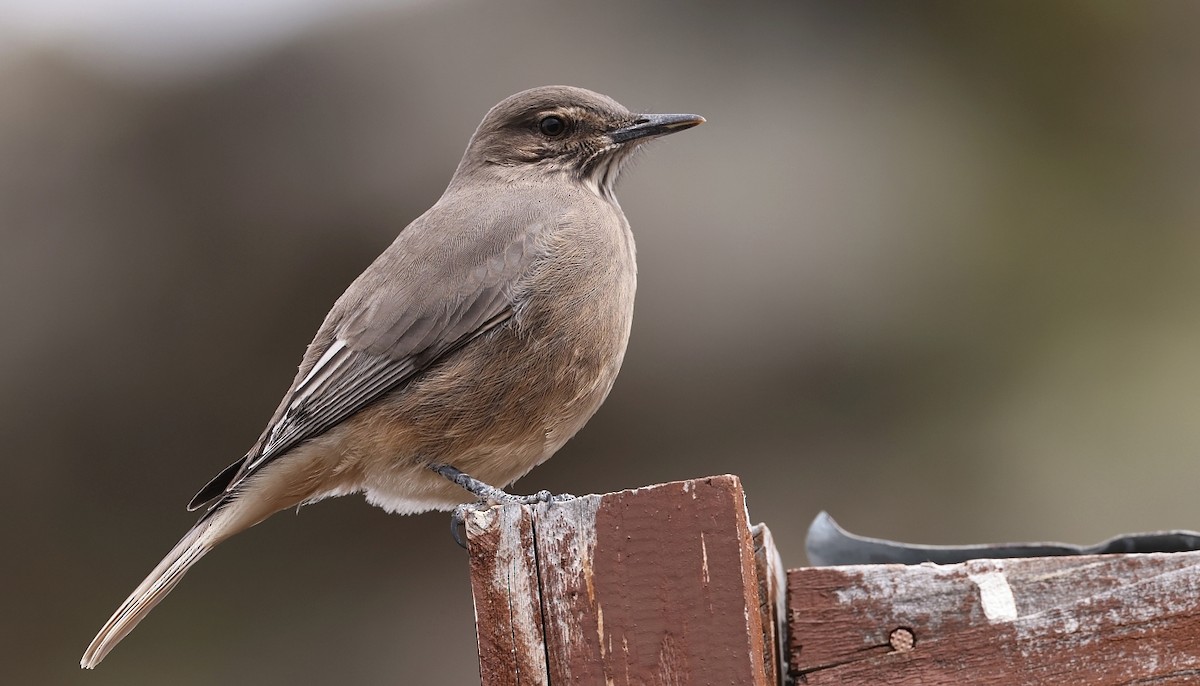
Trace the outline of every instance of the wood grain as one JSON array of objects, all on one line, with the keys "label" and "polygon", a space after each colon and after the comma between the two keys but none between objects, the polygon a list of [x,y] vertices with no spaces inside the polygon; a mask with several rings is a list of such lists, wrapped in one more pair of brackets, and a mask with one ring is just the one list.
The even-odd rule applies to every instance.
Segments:
[{"label": "wood grain", "polygon": [[[765,629],[758,570],[741,487],[736,477],[722,476],[667,484],[556,503],[497,506],[469,516],[467,526],[478,624],[482,681],[485,686],[517,684],[678,686],[708,684],[766,686],[775,654],[765,642],[775,635]],[[532,592],[527,590],[531,561],[536,570]],[[531,665],[541,645],[542,669]]]},{"label": "wood grain", "polygon": [[466,521],[482,683],[492,686],[544,686],[549,683],[546,671],[543,619],[538,591],[537,565],[534,552],[533,516],[529,511],[518,506],[479,510],[468,514]]},{"label": "wood grain", "polygon": [[790,570],[788,580],[791,669],[798,682],[810,684],[922,684],[928,686],[968,684],[1021,686],[1047,684],[1095,685],[1200,683],[1200,553],[1116,555],[973,561],[956,565],[871,565]]},{"label": "wood grain", "polygon": [[786,604],[786,572],[769,528],[761,523],[751,528],[754,547],[760,617],[763,629],[763,659],[768,683],[775,684],[781,683],[781,677],[788,672],[786,638],[787,618],[785,610]]}]

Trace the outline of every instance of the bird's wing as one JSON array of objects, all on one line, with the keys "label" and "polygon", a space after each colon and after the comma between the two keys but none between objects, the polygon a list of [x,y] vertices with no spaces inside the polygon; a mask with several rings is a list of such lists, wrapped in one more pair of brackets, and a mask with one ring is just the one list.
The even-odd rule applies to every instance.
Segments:
[{"label": "bird's wing", "polygon": [[[322,434],[393,389],[405,383],[443,357],[512,317],[513,288],[535,258],[535,231],[528,231],[531,218],[496,217],[468,232],[436,232],[429,225],[437,222],[414,222],[338,301],[307,353],[295,381],[253,451],[218,475],[191,500],[190,510],[234,489],[243,479],[303,441]],[[414,242],[423,243],[420,251],[411,250]]]}]

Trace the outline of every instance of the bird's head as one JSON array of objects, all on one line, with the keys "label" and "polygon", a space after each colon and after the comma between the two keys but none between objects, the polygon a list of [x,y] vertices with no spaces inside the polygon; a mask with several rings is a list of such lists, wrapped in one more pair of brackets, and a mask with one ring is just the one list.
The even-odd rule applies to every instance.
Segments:
[{"label": "bird's head", "polygon": [[489,111],[471,139],[456,176],[485,174],[514,179],[564,174],[574,177],[603,196],[609,197],[622,165],[640,144],[654,138],[703,123],[705,118],[692,114],[640,114],[632,112],[609,97],[585,89],[563,86],[547,86],[521,92],[506,98]]}]

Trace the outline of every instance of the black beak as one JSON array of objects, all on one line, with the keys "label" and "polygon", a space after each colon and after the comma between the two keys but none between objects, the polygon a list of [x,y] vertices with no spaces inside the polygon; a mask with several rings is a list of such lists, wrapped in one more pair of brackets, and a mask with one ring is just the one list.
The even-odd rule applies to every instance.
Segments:
[{"label": "black beak", "polygon": [[699,125],[706,121],[702,116],[691,114],[640,114],[633,124],[611,131],[609,137],[613,143],[624,143],[632,140],[669,134]]}]

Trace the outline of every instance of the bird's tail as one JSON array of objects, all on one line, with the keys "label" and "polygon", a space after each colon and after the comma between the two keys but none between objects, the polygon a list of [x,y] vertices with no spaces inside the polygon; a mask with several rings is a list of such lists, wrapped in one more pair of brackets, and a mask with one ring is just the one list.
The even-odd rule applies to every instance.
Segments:
[{"label": "bird's tail", "polygon": [[81,668],[93,669],[178,583],[190,568],[218,543],[244,527],[236,527],[235,516],[240,507],[218,507],[203,517],[175,546],[158,565],[121,605],[105,624],[88,647],[81,660]]}]

